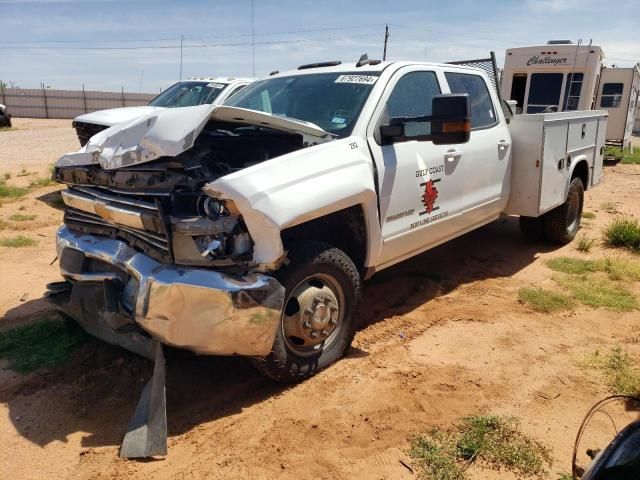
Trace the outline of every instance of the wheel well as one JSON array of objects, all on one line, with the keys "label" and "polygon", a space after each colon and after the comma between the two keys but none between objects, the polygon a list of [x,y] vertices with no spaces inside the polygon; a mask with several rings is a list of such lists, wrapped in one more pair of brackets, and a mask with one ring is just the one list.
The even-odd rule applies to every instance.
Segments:
[{"label": "wheel well", "polygon": [[285,250],[293,240],[306,239],[326,243],[342,250],[349,256],[359,270],[363,271],[367,252],[367,233],[364,212],[360,204],[347,208],[286,229],[282,233],[282,239]]},{"label": "wheel well", "polygon": [[577,177],[581,179],[583,184],[584,190],[588,189],[589,172],[588,163],[584,160],[580,160],[574,168],[572,173],[571,180]]}]

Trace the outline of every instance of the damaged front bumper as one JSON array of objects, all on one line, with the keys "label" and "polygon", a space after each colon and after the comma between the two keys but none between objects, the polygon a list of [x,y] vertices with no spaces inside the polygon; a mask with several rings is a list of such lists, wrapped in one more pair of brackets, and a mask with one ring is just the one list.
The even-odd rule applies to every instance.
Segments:
[{"label": "damaged front bumper", "polygon": [[260,274],[233,276],[218,271],[159,263],[121,241],[100,236],[76,233],[64,226],[57,231],[57,250],[62,276],[70,283],[70,288],[63,289],[55,296],[63,311],[80,323],[88,332],[112,344],[116,344],[149,358],[153,355],[151,341],[142,331],[164,344],[186,349],[202,354],[264,357],[271,351],[284,301],[284,288],[276,279]]}]

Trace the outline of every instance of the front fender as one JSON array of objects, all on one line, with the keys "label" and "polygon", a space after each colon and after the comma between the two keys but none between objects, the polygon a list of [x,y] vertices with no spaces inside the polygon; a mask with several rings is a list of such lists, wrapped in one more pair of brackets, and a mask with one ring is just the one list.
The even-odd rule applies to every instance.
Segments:
[{"label": "front fender", "polygon": [[363,205],[370,246],[367,255],[371,255],[371,243],[379,242],[380,236],[373,164],[365,141],[358,137],[349,137],[303,149],[262,163],[218,179],[202,188],[207,194],[217,198],[232,200],[241,213],[254,242],[254,263],[262,270],[274,269],[285,255],[280,232],[285,229],[355,205]]}]

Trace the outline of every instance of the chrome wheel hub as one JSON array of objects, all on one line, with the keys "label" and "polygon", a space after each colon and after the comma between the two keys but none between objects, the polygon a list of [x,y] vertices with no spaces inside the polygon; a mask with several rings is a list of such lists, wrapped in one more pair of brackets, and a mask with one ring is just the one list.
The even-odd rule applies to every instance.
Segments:
[{"label": "chrome wheel hub", "polygon": [[344,301],[344,295],[341,288],[333,278],[323,275],[318,275],[306,279],[299,283],[293,290],[287,300],[282,318],[283,337],[288,347],[300,355],[308,355],[317,352],[319,348],[325,347],[334,340],[341,326],[342,315],[341,306]]}]

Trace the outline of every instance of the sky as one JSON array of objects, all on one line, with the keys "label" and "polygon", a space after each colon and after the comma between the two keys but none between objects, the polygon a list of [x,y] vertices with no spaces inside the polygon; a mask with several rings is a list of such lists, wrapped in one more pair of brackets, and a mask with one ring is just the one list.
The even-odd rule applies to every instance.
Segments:
[{"label": "sky", "polygon": [[183,35],[182,78],[195,76],[264,76],[274,70],[284,71],[305,63],[330,60],[355,61],[365,52],[372,58],[382,58],[385,24],[389,27],[387,60],[422,60],[438,62],[474,58],[486,58],[491,50],[495,51],[500,65],[504,60],[504,49],[512,47],[543,44],[550,39],[568,39],[602,46],[609,63],[628,67],[640,61],[640,0],[521,0],[517,1],[423,0],[253,0],[253,47],[252,42],[252,0],[205,1],[201,0],[165,1],[141,0],[0,0],[0,80],[25,88],[37,88],[42,83],[51,88],[105,90],[156,93],[180,79],[180,40]]}]

